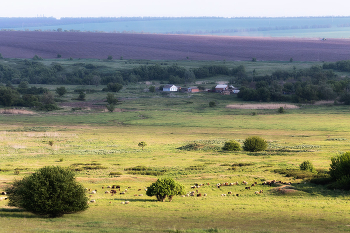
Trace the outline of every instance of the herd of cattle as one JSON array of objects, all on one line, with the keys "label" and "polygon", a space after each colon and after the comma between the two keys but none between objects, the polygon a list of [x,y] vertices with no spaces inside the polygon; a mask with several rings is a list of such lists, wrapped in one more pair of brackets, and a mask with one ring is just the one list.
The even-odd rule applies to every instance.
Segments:
[{"label": "herd of cattle", "polygon": [[[254,182],[250,186],[247,181],[242,181],[241,183],[237,181],[238,182],[230,182],[218,183],[214,186],[209,183],[204,183],[200,184],[196,183],[190,187],[193,191],[186,192],[188,193],[180,196],[185,197],[207,197],[209,194],[200,192],[200,191],[204,186],[215,187],[221,189],[225,186],[243,186],[244,188],[240,189],[240,193],[251,190],[258,187],[258,183]],[[147,191],[147,188],[140,189],[133,189],[131,187],[123,188],[119,185],[111,185],[113,186],[107,185],[109,186],[103,186],[101,191],[105,194],[118,195],[116,194],[123,195],[132,192],[134,197],[140,197],[145,194],[139,192]],[[291,185],[291,182],[285,182],[273,180],[271,181],[264,181],[259,185],[266,186],[270,186],[268,187],[283,185]],[[95,203],[97,199],[93,199],[95,194],[99,191],[96,189],[90,189],[86,188],[86,192],[88,192],[90,199],[90,203]],[[222,193],[221,196],[234,196],[238,197],[242,194],[238,193],[234,193],[231,191],[227,191],[227,193]],[[259,190],[254,190],[254,194],[263,194],[263,189],[257,189]],[[120,204],[129,204],[131,201],[125,201]]]},{"label": "herd of cattle", "polygon": [[[259,183],[255,182],[249,185],[247,181],[242,181],[241,183],[237,182],[230,182],[218,183],[214,186],[210,186],[210,183],[202,184],[195,183],[195,184],[191,186],[191,189],[196,189],[192,191],[189,191],[186,195],[182,195],[182,197],[207,197],[209,194],[200,192],[201,188],[205,186],[214,187],[220,189],[225,186],[238,186],[243,185],[244,189],[241,189],[240,192],[246,192],[246,190],[256,189]],[[119,195],[124,195],[131,192],[134,192],[133,197],[140,197],[145,194],[139,192],[147,191],[147,188],[137,189],[137,193],[135,193],[136,189],[134,191],[130,186],[122,189],[120,185],[115,185],[109,186],[102,186],[102,192],[105,194],[117,195],[119,192]],[[271,181],[265,181],[260,185],[265,186],[269,186],[288,185],[292,184],[289,182],[285,182],[273,180]],[[86,188],[85,190],[89,193],[90,203],[95,203],[97,199],[93,199],[95,194],[97,194],[98,189],[92,189]],[[238,197],[242,194],[237,193],[235,194],[231,191],[227,191],[227,193],[222,193],[221,196],[229,196],[229,195]],[[7,192],[1,192],[0,201],[7,200]],[[256,194],[263,194],[263,189],[253,191]],[[129,204],[129,201],[125,201],[121,204]]]}]

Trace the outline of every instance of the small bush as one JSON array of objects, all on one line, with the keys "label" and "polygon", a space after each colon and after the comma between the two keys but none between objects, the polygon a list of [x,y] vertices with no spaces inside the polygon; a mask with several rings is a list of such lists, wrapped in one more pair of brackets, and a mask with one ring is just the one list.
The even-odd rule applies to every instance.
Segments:
[{"label": "small bush", "polygon": [[222,149],[218,146],[214,145],[210,145],[207,143],[202,143],[194,142],[178,148],[177,149],[189,151],[218,151]]},{"label": "small bush", "polygon": [[240,151],[241,149],[241,145],[237,142],[233,140],[226,142],[225,143],[225,144],[223,148],[222,148],[223,150],[232,151]]},{"label": "small bush", "polygon": [[246,151],[255,152],[259,151],[263,151],[266,150],[267,146],[267,142],[262,138],[257,136],[251,136],[253,137],[248,137],[244,142],[243,150],[244,149]]},{"label": "small bush", "polygon": [[119,176],[123,174],[120,172],[111,172],[110,171],[109,176]]},{"label": "small bush", "polygon": [[281,108],[278,108],[278,113],[282,113],[281,114],[285,112],[283,107],[279,107]]},{"label": "small bush", "polygon": [[213,101],[212,101],[210,102],[209,103],[209,107],[215,107],[216,105],[217,104]]},{"label": "small bush", "polygon": [[113,113],[115,109],[115,105],[113,104],[107,104],[106,107],[108,111],[112,113],[112,111]]},{"label": "small bush", "polygon": [[147,143],[143,141],[142,141],[138,143],[138,146],[142,148],[142,151],[146,145],[147,147]]},{"label": "small bush", "polygon": [[306,161],[305,161],[301,164],[300,164],[299,168],[300,166],[300,170],[309,171],[313,173],[317,173],[317,172],[312,163],[308,160]]}]

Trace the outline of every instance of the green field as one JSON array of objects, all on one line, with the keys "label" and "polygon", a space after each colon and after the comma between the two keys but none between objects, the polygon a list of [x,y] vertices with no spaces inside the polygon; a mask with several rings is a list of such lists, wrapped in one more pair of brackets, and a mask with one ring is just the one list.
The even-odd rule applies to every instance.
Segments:
[{"label": "green field", "polygon": [[[275,169],[297,169],[303,161],[310,160],[319,171],[329,170],[330,158],[350,150],[350,132],[349,107],[342,105],[302,105],[297,109],[286,109],[282,115],[275,109],[250,110],[246,109],[227,109],[227,105],[241,102],[234,96],[225,96],[214,93],[174,93],[170,94],[145,92],[149,85],[141,83],[127,85],[116,95],[120,101],[115,112],[111,113],[99,109],[84,107],[75,110],[68,106],[53,112],[38,112],[32,115],[18,114],[0,114],[0,192],[15,179],[19,179],[44,166],[50,165],[69,166],[77,170],[76,177],[87,189],[97,189],[97,194],[86,194],[96,201],[87,211],[52,219],[33,215],[20,209],[7,207],[7,201],[0,201],[0,215],[1,231],[8,232],[291,232],[350,232],[350,192],[340,190],[329,190],[322,186],[313,184],[306,179],[298,179],[275,173]],[[188,192],[195,183],[205,184],[197,191],[207,197],[175,197],[172,202],[157,202],[155,198],[146,197],[144,189],[160,177],[170,177],[185,185]],[[225,141],[236,140],[241,143],[249,136],[260,136],[268,141],[268,149],[263,152],[226,152],[221,150]],[[103,106],[106,92],[87,93],[85,104],[94,101],[95,106]],[[161,175],[131,174],[127,169],[138,166],[145,166]],[[129,190],[123,195],[117,194],[113,196],[104,193],[108,185],[115,185]],[[291,186],[264,186],[261,182],[274,180],[292,182]],[[67,105],[75,95],[73,86],[67,86],[68,92],[62,99]],[[181,150],[192,143],[203,146],[198,150]],[[217,183],[237,182],[241,185],[216,187]],[[243,181],[258,184],[247,191]],[[137,144],[144,140],[148,145],[142,150]],[[217,107],[209,107],[209,101],[216,101]],[[260,71],[268,73],[269,68],[264,66]],[[45,86],[54,91],[56,86]],[[231,166],[240,163],[247,166]],[[101,90],[101,86],[90,89]],[[121,204],[128,200],[130,204]],[[261,194],[254,193],[263,190]]]}]

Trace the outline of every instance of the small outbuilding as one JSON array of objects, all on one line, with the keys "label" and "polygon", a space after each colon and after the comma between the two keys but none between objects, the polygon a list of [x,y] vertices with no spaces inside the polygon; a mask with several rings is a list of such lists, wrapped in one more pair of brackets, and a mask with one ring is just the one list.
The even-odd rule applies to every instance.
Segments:
[{"label": "small outbuilding", "polygon": [[197,87],[189,87],[188,89],[187,87],[187,92],[192,93],[194,93],[199,92],[199,88]]},{"label": "small outbuilding", "polygon": [[169,85],[165,85],[163,88],[163,91],[171,92],[175,92],[178,91],[178,87],[172,84],[167,84]]}]

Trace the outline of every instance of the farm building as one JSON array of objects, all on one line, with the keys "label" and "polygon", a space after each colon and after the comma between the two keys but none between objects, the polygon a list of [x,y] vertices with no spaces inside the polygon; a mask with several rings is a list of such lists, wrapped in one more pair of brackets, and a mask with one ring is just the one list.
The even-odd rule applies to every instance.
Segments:
[{"label": "farm building", "polygon": [[174,85],[170,84],[169,85],[165,85],[163,88],[163,91],[174,92],[178,91],[178,87]]},{"label": "farm building", "polygon": [[187,92],[192,93],[194,93],[199,92],[199,88],[197,87],[189,87],[188,89],[187,87]]},{"label": "farm building", "polygon": [[222,85],[218,85],[215,87],[215,91],[218,92],[219,92],[223,91],[228,90],[228,85],[223,84],[225,85],[220,84]]}]

